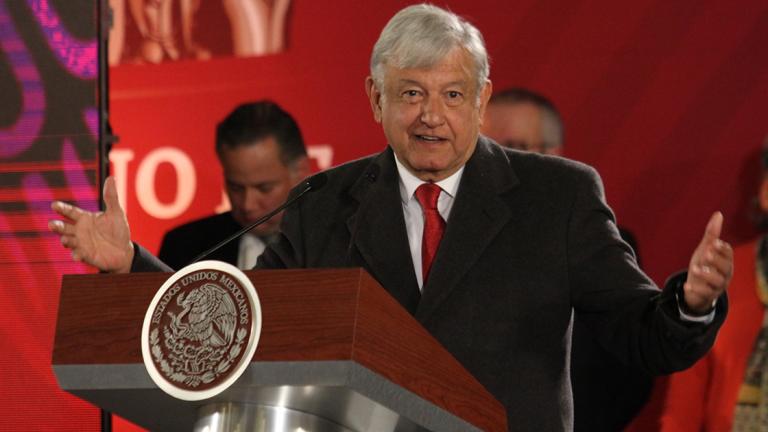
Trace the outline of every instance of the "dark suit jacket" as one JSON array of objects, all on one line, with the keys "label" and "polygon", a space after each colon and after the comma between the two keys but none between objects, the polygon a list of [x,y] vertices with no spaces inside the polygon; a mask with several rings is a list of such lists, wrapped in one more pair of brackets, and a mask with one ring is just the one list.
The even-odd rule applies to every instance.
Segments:
[{"label": "dark suit jacket", "polygon": [[593,169],[573,161],[504,149],[482,137],[467,165],[428,281],[420,297],[408,246],[394,158],[391,150],[328,170],[328,183],[284,213],[281,240],[263,253],[258,265],[270,268],[363,266],[507,408],[510,430],[560,431],[572,429],[572,409],[569,367],[572,309],[576,309],[601,343],[619,358],[656,375],[686,368],[709,349],[728,309],[725,296],[718,303],[715,322],[708,326],[680,322],[672,288],[661,293],[637,267],[628,246],[619,238],[612,213],[604,202],[601,180]]},{"label": "dark suit jacket", "polygon": [[[201,253],[209,249],[228,236],[238,231],[241,227],[233,218],[230,211],[196,220],[177,227],[166,233],[163,239],[158,256],[163,262],[175,269],[179,269],[188,264]],[[223,261],[237,266],[239,244],[238,241],[232,241],[205,258]]]},{"label": "dark suit jacket", "polygon": [[[638,414],[649,398],[654,378],[641,369],[624,364],[602,346],[584,321],[576,313],[573,323],[571,359],[571,380],[573,389],[574,417],[574,432],[614,432],[623,430]],[[619,235],[634,251],[637,263],[641,264],[637,241],[631,231],[618,225]]]}]

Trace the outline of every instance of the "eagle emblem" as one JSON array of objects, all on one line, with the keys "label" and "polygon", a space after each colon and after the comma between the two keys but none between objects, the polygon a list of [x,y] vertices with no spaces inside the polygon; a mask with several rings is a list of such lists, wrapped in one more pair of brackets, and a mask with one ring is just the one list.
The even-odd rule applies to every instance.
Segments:
[{"label": "eagle emblem", "polygon": [[[231,272],[240,272],[241,276],[205,268],[194,271],[189,268],[203,263],[196,263],[178,272],[168,280],[157,294],[146,316],[142,337],[147,336],[142,348],[149,373],[161,388],[170,387],[172,395],[177,388],[185,392],[203,392],[207,394],[224,380],[235,381],[229,377],[234,369],[238,369],[235,380],[248,364],[255,348],[256,341],[252,341],[254,308],[249,300],[255,296],[255,289],[251,295],[243,286],[243,281],[250,282],[244,274],[232,266]],[[192,400],[201,399],[194,394],[187,394],[183,399]],[[226,264],[213,261],[207,263]],[[260,330],[260,316],[258,322]]]}]

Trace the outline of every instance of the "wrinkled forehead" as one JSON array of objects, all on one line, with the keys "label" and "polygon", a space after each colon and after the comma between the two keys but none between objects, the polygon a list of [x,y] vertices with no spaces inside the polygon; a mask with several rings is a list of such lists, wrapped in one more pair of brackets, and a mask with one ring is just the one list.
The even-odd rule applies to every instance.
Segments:
[{"label": "wrinkled forehead", "polygon": [[402,69],[429,68],[441,62],[452,54],[455,50],[460,50],[468,54],[467,50],[455,41],[445,44],[438,45],[424,41],[421,43],[411,41],[407,43],[398,43],[390,52],[383,56],[382,61],[383,64]]},{"label": "wrinkled forehead", "polygon": [[460,47],[456,47],[440,57],[436,57],[430,61],[425,61],[406,63],[400,62],[396,58],[390,63],[385,63],[381,70],[382,85],[386,87],[402,83],[409,83],[423,85],[437,85],[441,86],[452,85],[460,85],[473,93],[476,89],[476,71],[469,54]]}]

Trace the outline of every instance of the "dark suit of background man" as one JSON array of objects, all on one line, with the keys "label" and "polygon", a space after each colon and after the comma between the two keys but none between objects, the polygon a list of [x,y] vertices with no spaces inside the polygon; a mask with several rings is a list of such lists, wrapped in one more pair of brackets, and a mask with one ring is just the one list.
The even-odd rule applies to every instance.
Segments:
[{"label": "dark suit of background man", "polygon": [[[574,316],[571,357],[571,378],[573,389],[574,417],[574,431],[581,432],[620,431],[628,425],[647,401],[653,384],[652,378],[639,368],[624,365],[614,355],[603,349],[578,313]],[[560,114],[554,104],[542,95],[525,88],[511,88],[494,93],[486,110],[481,132],[503,146],[542,154],[561,155],[564,141],[564,130]],[[633,248],[639,265],[640,260],[635,238],[629,230],[619,226],[619,235]]]},{"label": "dark suit of background man", "polygon": [[[173,268],[179,269],[229,235],[250,224],[285,201],[291,188],[310,173],[304,142],[299,128],[293,117],[272,101],[257,101],[240,105],[218,124],[216,131],[216,152],[223,171],[226,191],[231,205],[231,211],[206,217],[177,227],[166,234],[160,247],[159,258]],[[227,262],[243,269],[249,269],[254,266],[258,257],[278,231],[282,214],[278,214],[267,222],[252,230],[237,241],[230,242],[207,257]]]},{"label": "dark suit of background man", "polygon": [[[693,252],[689,269],[661,292],[637,267],[631,250],[619,237],[596,171],[577,162],[505,149],[478,134],[491,89],[488,60],[481,34],[474,26],[448,11],[427,4],[403,8],[388,22],[373,50],[366,87],[375,120],[381,123],[389,146],[382,152],[327,171],[327,184],[284,212],[279,240],[261,255],[259,265],[265,268],[336,267],[363,266],[506,407],[510,431],[561,431],[573,429],[569,366],[572,312],[576,309],[604,346],[621,359],[656,374],[687,368],[711,346],[728,308],[725,292],[732,270],[732,248],[719,239],[723,215],[713,214],[701,242]],[[92,214],[57,201],[52,207],[69,220],[49,223],[75,257],[108,272],[169,269],[132,241],[112,181],[105,182],[106,212]],[[421,259],[431,254],[440,230],[440,217],[447,222],[433,261]],[[425,202],[426,219],[418,200]]]}]

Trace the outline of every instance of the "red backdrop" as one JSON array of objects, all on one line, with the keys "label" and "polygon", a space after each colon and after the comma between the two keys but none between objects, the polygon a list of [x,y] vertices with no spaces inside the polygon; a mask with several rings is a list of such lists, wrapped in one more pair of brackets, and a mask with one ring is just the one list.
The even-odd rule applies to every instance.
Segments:
[{"label": "red backdrop", "polygon": [[[768,97],[768,4],[763,0],[745,0],[738,3],[716,0],[689,1],[643,0],[624,2],[603,0],[537,1],[437,1],[476,24],[484,34],[492,60],[491,77],[496,89],[521,85],[544,93],[560,107],[566,126],[566,156],[594,165],[604,178],[608,199],[622,224],[636,233],[646,271],[659,283],[671,272],[684,267],[710,213],[720,208],[726,214],[726,238],[736,243],[754,234],[746,213],[758,174],[757,152],[767,132]],[[213,149],[213,127],[237,102],[270,97],[296,116],[309,145],[322,156],[315,159],[316,168],[338,164],[382,149],[386,144],[379,126],[372,121],[363,85],[371,48],[388,17],[410,2],[339,0],[332,2],[297,0],[292,3],[287,24],[287,48],[280,54],[249,58],[216,57],[207,62],[178,61],[152,65],[123,64],[111,70],[111,123],[121,140],[111,157],[123,190],[134,237],[154,251],[169,227],[213,212],[221,202],[221,177]],[[197,26],[204,38],[222,41],[221,25]]]}]

